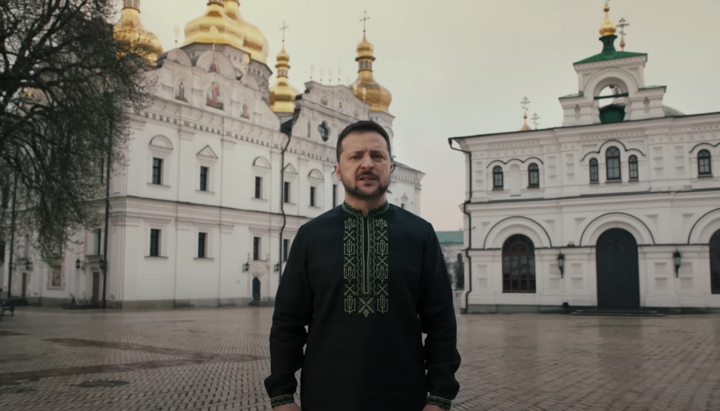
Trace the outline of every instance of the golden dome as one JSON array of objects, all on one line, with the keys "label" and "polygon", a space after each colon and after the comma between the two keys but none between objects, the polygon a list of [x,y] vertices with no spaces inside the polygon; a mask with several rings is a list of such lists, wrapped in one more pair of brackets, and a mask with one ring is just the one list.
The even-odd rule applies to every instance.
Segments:
[{"label": "golden dome", "polygon": [[140,51],[144,56],[146,60],[152,64],[156,64],[158,58],[163,52],[162,47],[157,37],[152,33],[144,29],[140,20],[139,0],[124,0],[124,6],[120,20],[114,27],[114,37],[116,40],[129,42],[131,47],[140,46],[143,50]]},{"label": "golden dome", "polygon": [[247,22],[241,17],[239,9],[240,6],[238,0],[224,0],[225,12],[229,18],[236,22],[239,26],[241,36],[245,50],[250,52],[252,59],[266,64],[269,53],[269,44],[259,28]]},{"label": "golden dome", "polygon": [[609,36],[614,35],[617,29],[610,19],[609,14],[610,8],[607,2],[604,9],[605,13],[605,20],[600,28],[599,32],[601,37]]},{"label": "golden dome", "polygon": [[285,50],[283,42],[282,50],[277,56],[277,65],[275,66],[278,70],[277,79],[275,85],[270,88],[270,107],[274,112],[289,113],[293,113],[295,109],[295,97],[299,94],[298,90],[294,88],[289,84],[288,77],[288,72],[290,67],[289,62],[289,56]]},{"label": "golden dome", "polygon": [[527,114],[524,114],[523,119],[524,117],[524,124],[520,130],[521,131],[530,131],[532,130],[527,123]]},{"label": "golden dome", "polygon": [[358,79],[353,83],[350,86],[354,94],[365,103],[370,104],[370,112],[380,112],[389,113],[389,107],[392,101],[392,94],[386,89],[374,80],[372,68],[373,62],[375,61],[373,44],[369,43],[364,35],[362,40],[357,47],[357,56],[356,60],[359,64]]},{"label": "golden dome", "polygon": [[[249,53],[252,60],[266,64],[269,48],[265,37],[259,29],[243,20],[239,13],[239,3],[235,0],[212,0],[208,0],[206,14],[189,22],[185,27],[185,45],[196,43],[214,44],[226,44]],[[212,29],[213,25],[217,30],[217,34],[213,36]]]}]

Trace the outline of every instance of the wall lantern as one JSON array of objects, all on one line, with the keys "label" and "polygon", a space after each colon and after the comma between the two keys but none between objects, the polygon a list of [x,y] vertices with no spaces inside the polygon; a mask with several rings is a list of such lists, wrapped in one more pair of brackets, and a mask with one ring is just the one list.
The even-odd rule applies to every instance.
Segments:
[{"label": "wall lantern", "polygon": [[281,263],[276,263],[278,264],[275,264],[274,270],[275,272],[279,272],[281,267]]},{"label": "wall lantern", "polygon": [[682,258],[682,254],[678,251],[680,250],[675,250],[673,254],[673,258],[675,269],[676,274],[676,278],[679,277],[679,271],[681,264]]},{"label": "wall lantern", "polygon": [[557,255],[558,266],[561,273],[561,278],[565,278],[564,277],[565,255],[561,252]]},{"label": "wall lantern", "polygon": [[30,271],[32,268],[32,264],[29,259],[27,261],[26,259],[25,267],[27,271]]},{"label": "wall lantern", "polygon": [[244,265],[243,263],[243,272],[248,272],[249,270],[249,263],[245,263]]},{"label": "wall lantern", "polygon": [[15,263],[9,263],[9,269],[10,271],[14,270],[15,266]]},{"label": "wall lantern", "polygon": [[75,266],[77,270],[80,270],[82,265],[81,261],[78,259],[80,258],[76,259]]},{"label": "wall lantern", "polygon": [[105,260],[102,260],[102,258],[99,262],[99,267],[102,271],[103,270],[105,269]]}]

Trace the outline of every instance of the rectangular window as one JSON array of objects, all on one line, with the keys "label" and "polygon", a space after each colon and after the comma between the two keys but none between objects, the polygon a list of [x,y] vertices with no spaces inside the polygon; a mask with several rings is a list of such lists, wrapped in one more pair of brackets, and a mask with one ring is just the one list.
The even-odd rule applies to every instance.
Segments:
[{"label": "rectangular window", "polygon": [[290,182],[284,182],[283,193],[283,201],[286,203],[290,203]]},{"label": "rectangular window", "polygon": [[259,199],[263,198],[262,197],[262,177],[255,177],[255,189],[254,198]]},{"label": "rectangular window", "polygon": [[311,207],[315,207],[316,205],[316,187],[310,187],[310,205]]},{"label": "rectangular window", "polygon": [[207,233],[201,232],[200,232],[198,236],[198,258],[206,258],[207,240],[206,242],[207,237]]},{"label": "rectangular window", "polygon": [[637,180],[639,177],[638,168],[638,164],[635,160],[635,162],[630,161],[629,164],[629,178],[632,180]]},{"label": "rectangular window", "polygon": [[207,191],[207,186],[209,170],[208,167],[201,166],[200,169],[200,191]]},{"label": "rectangular window", "polygon": [[96,229],[93,233],[94,237],[93,246],[94,247],[93,251],[93,255],[100,255],[101,253],[101,240],[102,230],[100,229]]},{"label": "rectangular window", "polygon": [[335,184],[333,184],[333,190],[332,195],[333,207],[336,207],[337,205],[337,185]]},{"label": "rectangular window", "polygon": [[607,163],[607,180],[621,180],[620,167],[620,160],[617,158],[608,158]]},{"label": "rectangular window", "polygon": [[153,158],[152,175],[152,184],[162,185],[162,164],[163,160],[158,158]]},{"label": "rectangular window", "polygon": [[290,244],[290,240],[288,239],[284,239],[283,242],[283,261],[287,261],[288,259]]},{"label": "rectangular window", "polygon": [[261,241],[260,237],[254,237],[253,240],[253,260],[258,261],[260,256],[260,241]]},{"label": "rectangular window", "polygon": [[160,236],[161,234],[159,229],[151,229],[150,236],[150,256],[155,257],[160,256],[159,250],[160,246]]}]

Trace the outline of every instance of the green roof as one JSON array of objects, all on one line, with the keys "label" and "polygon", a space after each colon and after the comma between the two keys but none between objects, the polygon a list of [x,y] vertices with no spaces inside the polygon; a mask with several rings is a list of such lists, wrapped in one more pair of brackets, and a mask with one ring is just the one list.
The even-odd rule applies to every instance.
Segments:
[{"label": "green roof", "polygon": [[461,245],[464,244],[464,235],[463,231],[436,231],[436,234],[441,245],[450,245],[457,244]]},{"label": "green roof", "polygon": [[635,57],[642,56],[647,56],[647,53],[640,53],[617,51],[610,53],[604,52],[580,61],[573,63],[574,65],[581,64],[603,61]]}]

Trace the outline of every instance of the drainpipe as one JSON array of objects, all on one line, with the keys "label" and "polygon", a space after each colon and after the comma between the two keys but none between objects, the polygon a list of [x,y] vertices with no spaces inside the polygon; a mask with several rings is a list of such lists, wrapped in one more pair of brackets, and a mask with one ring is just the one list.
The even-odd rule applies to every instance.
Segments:
[{"label": "drainpipe", "polygon": [[278,278],[280,282],[282,276],[283,248],[283,233],[286,226],[287,217],[284,208],[284,174],[286,166],[285,165],[285,153],[287,150],[291,141],[292,135],[292,130],[295,123],[299,117],[300,109],[298,101],[302,99],[302,94],[296,96],[296,103],[294,112],[292,118],[284,123],[282,123],[280,129],[281,133],[287,136],[287,142],[282,148],[281,153],[280,192],[280,209],[282,216],[282,225],[279,233]]},{"label": "drainpipe", "polygon": [[469,252],[472,248],[472,215],[467,210],[467,206],[471,201],[473,188],[472,179],[472,163],[471,152],[453,147],[452,144],[454,140],[450,137],[448,141],[451,149],[457,151],[464,152],[467,156],[467,160],[469,168],[468,180],[469,186],[469,191],[467,199],[463,204],[463,213],[468,217],[468,247],[464,250],[468,263],[468,289],[465,296],[465,302],[466,304],[464,314],[469,314],[469,296],[472,291],[472,261]]}]

